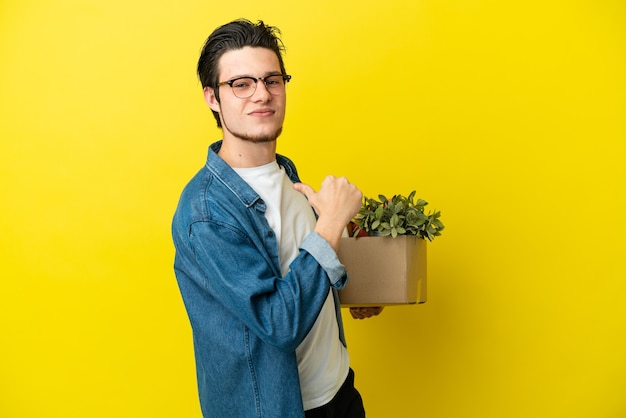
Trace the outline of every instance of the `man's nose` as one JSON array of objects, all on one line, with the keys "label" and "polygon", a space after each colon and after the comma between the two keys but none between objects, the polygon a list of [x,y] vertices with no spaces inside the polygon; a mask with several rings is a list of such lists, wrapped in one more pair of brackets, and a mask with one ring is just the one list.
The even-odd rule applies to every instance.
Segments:
[{"label": "man's nose", "polygon": [[258,80],[257,79],[255,92],[253,94],[252,98],[255,100],[259,100],[268,101],[271,99],[272,95],[267,88],[266,83],[262,80]]}]

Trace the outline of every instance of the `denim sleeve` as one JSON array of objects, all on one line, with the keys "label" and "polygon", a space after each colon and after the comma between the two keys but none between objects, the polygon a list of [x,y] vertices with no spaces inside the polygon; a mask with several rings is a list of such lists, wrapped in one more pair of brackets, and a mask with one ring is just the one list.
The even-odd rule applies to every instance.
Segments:
[{"label": "denim sleeve", "polygon": [[[251,239],[250,234],[227,225],[207,221],[194,223],[191,227],[187,244],[181,243],[178,247],[175,267],[183,295],[189,301],[188,306],[193,307],[191,315],[197,315],[202,328],[209,319],[202,316],[219,309],[225,309],[238,318],[262,340],[282,350],[293,351],[303,340],[314,323],[331,287],[328,281],[328,274],[313,255],[304,250],[292,264],[289,273],[281,278],[279,269],[271,267],[275,264]],[[323,254],[326,252],[312,249],[312,251]]]},{"label": "denim sleeve", "polygon": [[347,283],[348,277],[344,266],[339,260],[336,253],[330,244],[316,232],[313,232],[306,237],[300,245],[300,249],[306,251],[311,254],[327,273],[330,282],[333,287],[337,289],[343,289]]}]

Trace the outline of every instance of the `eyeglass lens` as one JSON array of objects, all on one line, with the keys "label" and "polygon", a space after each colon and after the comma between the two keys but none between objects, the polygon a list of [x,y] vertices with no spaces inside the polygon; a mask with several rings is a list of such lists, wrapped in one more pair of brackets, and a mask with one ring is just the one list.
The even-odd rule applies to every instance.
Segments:
[{"label": "eyeglass lens", "polygon": [[[229,83],[235,95],[240,98],[247,98],[253,95],[257,88],[257,79],[250,77],[242,77],[233,80]],[[282,94],[285,90],[285,80],[283,75],[272,75],[258,80],[259,81],[264,82],[266,89],[272,94],[277,95]]]}]

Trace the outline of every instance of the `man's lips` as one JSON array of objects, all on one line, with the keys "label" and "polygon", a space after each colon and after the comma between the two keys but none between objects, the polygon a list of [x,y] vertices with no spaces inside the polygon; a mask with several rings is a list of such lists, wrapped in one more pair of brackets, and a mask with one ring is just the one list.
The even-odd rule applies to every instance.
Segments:
[{"label": "man's lips", "polygon": [[271,109],[267,109],[263,108],[265,109],[258,109],[253,111],[248,114],[251,116],[261,117],[265,117],[272,116],[275,112],[275,111]]}]

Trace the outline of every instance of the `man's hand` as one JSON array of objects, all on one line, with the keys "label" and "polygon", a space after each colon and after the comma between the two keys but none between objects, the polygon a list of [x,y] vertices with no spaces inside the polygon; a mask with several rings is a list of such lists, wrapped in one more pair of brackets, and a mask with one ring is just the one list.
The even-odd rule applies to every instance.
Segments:
[{"label": "man's hand", "polygon": [[350,307],[350,313],[354,319],[364,319],[379,315],[382,311],[384,307]]},{"label": "man's hand", "polygon": [[301,183],[294,184],[294,189],[304,194],[318,215],[315,231],[330,243],[337,252],[342,233],[348,223],[360,209],[363,195],[359,189],[344,177],[327,176],[322,183],[320,190],[317,192],[307,184]]}]

